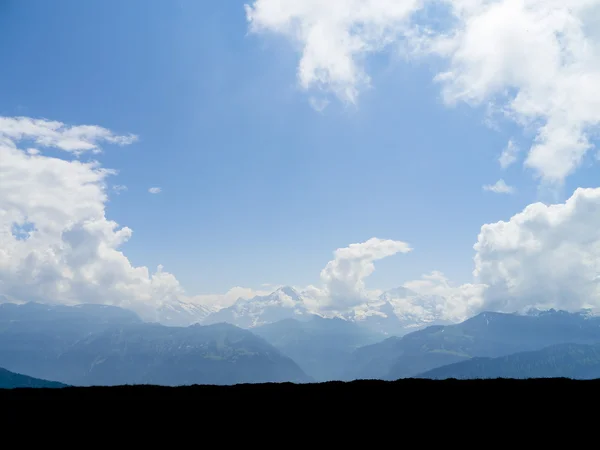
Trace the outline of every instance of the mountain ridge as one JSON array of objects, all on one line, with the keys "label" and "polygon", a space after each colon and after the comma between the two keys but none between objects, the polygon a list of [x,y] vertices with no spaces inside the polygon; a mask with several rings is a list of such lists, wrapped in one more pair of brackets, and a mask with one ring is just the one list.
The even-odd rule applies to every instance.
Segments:
[{"label": "mountain ridge", "polygon": [[317,315],[327,318],[337,317],[357,324],[369,329],[389,335],[402,335],[432,324],[450,323],[443,318],[435,307],[439,297],[423,296],[403,287],[394,288],[379,295],[376,299],[372,299],[345,312],[332,312],[325,314],[313,310],[307,306],[307,302],[301,293],[289,286],[284,286],[267,295],[254,297],[249,299],[240,299],[232,305],[208,315],[201,323],[206,324],[220,322],[228,322],[244,328],[250,329],[289,318],[295,318],[299,320]]},{"label": "mountain ridge", "polygon": [[508,378],[515,379],[564,378],[588,380],[600,378],[600,344],[582,344],[564,343],[537,350],[525,352],[520,352],[496,358],[484,357],[477,357],[464,361],[439,367],[420,374],[414,377],[440,380],[445,379],[473,379]]},{"label": "mountain ridge", "polygon": [[379,343],[357,349],[347,369],[346,378],[379,378],[388,380],[411,377],[435,368],[469,359],[473,357],[499,357],[523,351],[530,351],[561,343],[592,344],[600,341],[600,317],[561,311],[549,312],[532,316],[518,314],[483,312],[458,324],[442,326],[435,325],[410,333],[399,338],[389,338]]},{"label": "mountain ridge", "polygon": [[262,382],[289,381],[307,382],[311,380],[297,364],[259,336],[230,324],[194,325],[187,327],[170,327],[156,323],[143,322],[128,310],[112,307],[108,308],[91,306],[80,307],[33,304],[15,305],[2,304],[0,308],[0,366],[14,372],[24,373],[36,378],[54,380],[73,385],[92,384],[162,383],[167,385],[178,383]]}]

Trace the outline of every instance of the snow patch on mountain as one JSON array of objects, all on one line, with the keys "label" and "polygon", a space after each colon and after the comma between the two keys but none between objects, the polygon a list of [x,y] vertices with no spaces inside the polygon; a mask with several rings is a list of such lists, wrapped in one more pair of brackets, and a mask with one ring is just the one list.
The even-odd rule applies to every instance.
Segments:
[{"label": "snow patch on mountain", "polygon": [[209,307],[203,305],[180,301],[176,301],[174,302],[164,303],[157,311],[157,322],[169,326],[183,326],[183,327],[203,322],[210,315],[216,311]]}]

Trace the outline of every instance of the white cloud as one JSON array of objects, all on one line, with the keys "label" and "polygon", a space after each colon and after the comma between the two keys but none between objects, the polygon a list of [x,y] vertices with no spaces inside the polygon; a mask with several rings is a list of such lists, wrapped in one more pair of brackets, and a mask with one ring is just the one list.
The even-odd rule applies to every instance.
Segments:
[{"label": "white cloud", "polygon": [[506,115],[525,127],[537,130],[537,135],[524,164],[535,171],[544,181],[560,182],[577,168],[590,147],[588,129],[600,123],[600,96],[594,88],[600,81],[600,67],[597,62],[600,55],[600,35],[597,31],[600,20],[600,2],[596,0],[530,0],[526,1],[504,0],[494,2],[455,0],[451,3],[458,24],[450,36],[432,41],[435,50],[450,61],[449,69],[438,78],[443,85],[445,97],[451,103],[458,101],[480,104],[493,99],[503,102]]},{"label": "white cloud", "polygon": [[332,91],[345,101],[355,102],[360,91],[371,84],[365,69],[365,57],[395,46],[411,57],[428,56],[441,57],[449,66],[434,78],[440,83],[446,101],[451,104],[461,101],[473,105],[493,106],[525,129],[536,133],[524,164],[545,182],[560,183],[578,168],[592,144],[589,135],[600,123],[600,58],[600,0],[340,0],[256,0],[246,7],[251,32],[269,31],[285,36],[297,45],[301,55],[297,72],[302,88],[316,88]]},{"label": "white cloud", "polygon": [[[99,143],[105,142],[122,146],[131,144],[139,138],[135,135],[122,136],[113,134],[110,130],[94,125],[68,126],[61,122],[23,117],[0,117],[0,142],[6,146],[14,146],[14,142],[26,140],[30,140],[40,146],[47,147],[55,147],[77,155],[89,151],[96,153],[100,152]],[[35,154],[40,153],[35,149],[30,149],[30,153]]]},{"label": "white cloud", "polygon": [[343,101],[355,103],[360,89],[369,86],[370,80],[363,67],[362,60],[368,54],[382,50],[395,41],[411,13],[417,9],[422,2],[418,0],[327,0],[257,0],[246,6],[247,17],[253,32],[271,31],[285,35],[297,45],[301,53],[301,58],[298,69],[299,84],[305,89],[320,88],[331,90]]},{"label": "white cloud", "polygon": [[152,187],[148,189],[148,192],[152,194],[156,194],[161,193],[162,189],[159,187]]},{"label": "white cloud", "polygon": [[495,184],[491,185],[487,185],[483,186],[484,191],[488,191],[501,194],[511,194],[516,192],[515,188],[511,186],[507,185],[503,179],[499,179]]},{"label": "white cloud", "polygon": [[483,226],[475,246],[475,275],[478,282],[489,286],[485,293],[485,309],[510,312],[528,307],[553,308],[575,311],[584,308],[600,308],[600,214],[600,189],[577,189],[565,203],[547,206],[541,203],[532,204],[506,222],[503,221]]},{"label": "white cloud", "polygon": [[[145,267],[134,267],[118,248],[132,236],[131,230],[107,219],[105,215],[106,191],[106,178],[115,172],[101,167],[97,162],[86,163],[45,156],[18,148],[18,139],[30,139],[45,145],[66,146],[62,136],[47,140],[48,130],[57,130],[56,122],[46,123],[23,118],[12,121],[4,119],[1,123],[3,138],[0,144],[0,184],[2,191],[0,198],[0,296],[13,301],[34,301],[72,304],[85,302],[113,304],[133,309],[146,319],[153,320],[156,308],[166,302],[188,299],[176,278],[159,267],[153,274]],[[7,123],[20,126],[35,123],[27,132],[7,131]],[[69,145],[69,149],[82,148],[83,144]],[[65,130],[81,129],[77,127],[60,126]],[[78,139],[84,139],[84,133],[77,132]]]},{"label": "white cloud", "polygon": [[402,286],[419,295],[412,297],[408,297],[404,300],[406,304],[403,309],[414,311],[416,306],[421,308],[420,314],[430,316],[430,320],[441,320],[451,322],[460,322],[479,312],[483,303],[483,296],[486,286],[481,284],[466,284],[454,286],[445,275],[435,270],[432,274],[423,275],[421,279],[408,282]]},{"label": "white cloud", "polygon": [[499,162],[502,169],[506,169],[507,168],[517,161],[517,157],[520,150],[513,140],[510,140],[499,158]]},{"label": "white cloud", "polygon": [[320,276],[323,284],[322,288],[311,286],[303,290],[303,295],[307,300],[309,309],[318,310],[335,310],[342,311],[365,302],[380,292],[371,292],[366,289],[364,280],[376,270],[373,262],[400,253],[407,253],[412,250],[407,243],[399,241],[371,238],[365,242],[352,244],[347,247],[338,249],[334,253],[334,259],[327,263]]}]

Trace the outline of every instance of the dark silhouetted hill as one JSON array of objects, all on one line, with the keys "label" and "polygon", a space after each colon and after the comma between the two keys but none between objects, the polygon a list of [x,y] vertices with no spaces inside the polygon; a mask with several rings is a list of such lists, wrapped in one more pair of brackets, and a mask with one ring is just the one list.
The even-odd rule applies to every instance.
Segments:
[{"label": "dark silhouetted hill", "polygon": [[61,383],[35,378],[12,372],[2,368],[0,368],[0,389],[29,388],[60,388],[68,386]]}]

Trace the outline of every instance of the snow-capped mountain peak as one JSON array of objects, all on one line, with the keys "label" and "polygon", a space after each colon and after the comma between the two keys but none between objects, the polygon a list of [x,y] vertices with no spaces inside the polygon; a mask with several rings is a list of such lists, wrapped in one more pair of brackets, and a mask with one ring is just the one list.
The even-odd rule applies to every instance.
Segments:
[{"label": "snow-capped mountain peak", "polygon": [[250,299],[240,299],[233,305],[227,308],[222,309],[208,316],[204,323],[210,323],[227,322],[245,328],[251,328],[265,324],[289,318],[301,316],[307,313],[303,300],[299,293],[290,287],[281,287],[270,294],[265,296],[257,296]]},{"label": "snow-capped mountain peak", "polygon": [[[350,321],[382,333],[390,335],[401,335],[431,325],[448,323],[443,316],[444,311],[438,307],[444,303],[446,299],[436,296],[430,296],[420,295],[404,287],[399,287],[385,292],[377,298],[355,307],[349,311],[334,313],[335,317]],[[307,307],[302,295],[293,288],[285,285],[267,295],[254,297],[249,299],[241,299],[231,306],[210,314],[202,323],[207,324],[226,322],[245,328],[252,328],[285,319],[294,318],[300,319],[320,314]]]}]

